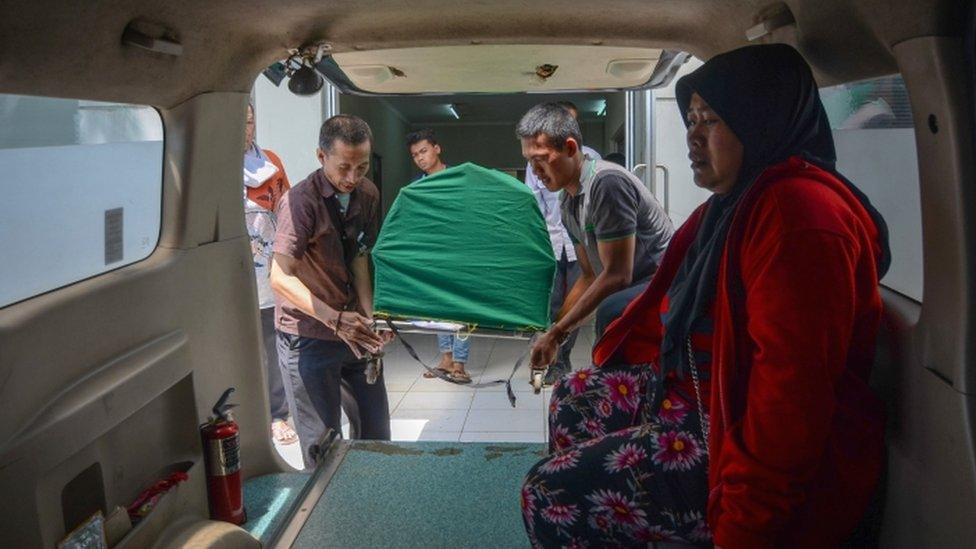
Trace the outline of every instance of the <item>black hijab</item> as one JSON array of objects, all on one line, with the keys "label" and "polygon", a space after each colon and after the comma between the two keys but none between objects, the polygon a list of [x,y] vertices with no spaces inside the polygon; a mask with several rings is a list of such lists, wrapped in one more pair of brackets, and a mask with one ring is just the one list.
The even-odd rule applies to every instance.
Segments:
[{"label": "black hijab", "polygon": [[[890,261],[886,224],[864,194],[835,170],[836,156],[831,129],[810,68],[797,51],[787,45],[758,45],[741,48],[715,57],[677,82],[676,94],[681,116],[685,121],[692,94],[697,93],[724,122],[743,144],[744,156],[739,178],[730,193],[710,197],[695,238],[682,262],[668,291],[669,307],[664,322],[664,338],[661,351],[661,384],[669,371],[683,376],[687,365],[686,340],[693,332],[711,332],[710,313],[716,290],[719,266],[730,224],[741,198],[766,168],[796,155],[832,173],[847,185],[873,218],[878,230],[883,252],[878,265],[879,279],[886,272]],[[653,409],[657,410],[663,397],[660,383],[654,394]]]}]

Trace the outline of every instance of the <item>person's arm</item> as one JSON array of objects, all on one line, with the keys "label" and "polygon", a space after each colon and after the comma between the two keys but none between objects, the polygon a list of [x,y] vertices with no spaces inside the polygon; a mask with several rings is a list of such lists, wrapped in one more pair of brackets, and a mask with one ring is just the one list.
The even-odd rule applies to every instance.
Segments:
[{"label": "person's arm", "polygon": [[[594,312],[603,300],[612,294],[629,286],[632,281],[636,240],[638,195],[632,184],[625,177],[615,174],[610,174],[597,180],[590,189],[592,205],[589,210],[593,225],[593,235],[597,240],[597,249],[604,269],[585,286],[576,283],[573,289],[575,293],[559,319],[546,333],[539,337],[533,349],[530,364],[536,368],[544,368],[554,361],[560,344],[578,325]],[[577,246],[581,270],[586,268],[593,273],[583,246]]]},{"label": "person's arm", "polygon": [[713,532],[715,545],[730,548],[772,547],[801,511],[812,479],[820,466],[836,409],[836,385],[845,367],[854,322],[857,254],[854,244],[838,233],[816,230],[804,230],[781,234],[759,249],[742,251],[742,275],[746,296],[746,328],[754,347],[743,418],[725,428],[720,462],[713,464],[719,469],[720,510]]},{"label": "person's arm", "polygon": [[[572,302],[570,307],[565,309],[554,328],[568,334],[593,313],[606,297],[629,286],[632,280],[634,253],[636,240],[634,235],[617,240],[597,242],[597,246],[604,269],[599,275],[592,277],[592,267],[588,265],[588,258],[584,259],[590,271],[591,281],[587,284],[579,297]],[[585,257],[585,252],[578,256],[578,260]],[[581,272],[583,267],[581,260]]]},{"label": "person's arm", "polygon": [[[597,247],[604,270],[584,286],[578,280],[572,289],[579,294],[578,298],[571,295],[574,301],[556,323],[535,342],[530,363],[534,368],[544,368],[555,360],[558,348],[572,330],[593,313],[606,297],[629,286],[632,280],[633,258],[635,247],[635,236],[630,236],[608,241],[599,241]],[[584,261],[592,277],[592,271],[584,250],[579,247],[583,254],[577,256],[583,271]],[[585,274],[579,279],[584,280]]]},{"label": "person's arm", "polygon": [[353,278],[353,285],[361,307],[366,316],[371,318],[373,311],[373,287],[369,264],[369,255],[362,254],[357,256],[351,263],[350,268]]},{"label": "person's arm", "polygon": [[596,277],[584,247],[579,245],[574,246],[580,271],[580,275],[564,299],[563,304],[554,321],[562,319],[573,307],[580,298],[593,283]]},{"label": "person's arm", "polygon": [[271,270],[271,285],[273,290],[306,314],[318,320],[335,331],[336,335],[346,343],[357,357],[362,357],[365,351],[378,352],[383,345],[383,341],[371,328],[371,320],[353,311],[340,312],[315,296],[294,272],[299,261],[287,255],[276,253]]}]

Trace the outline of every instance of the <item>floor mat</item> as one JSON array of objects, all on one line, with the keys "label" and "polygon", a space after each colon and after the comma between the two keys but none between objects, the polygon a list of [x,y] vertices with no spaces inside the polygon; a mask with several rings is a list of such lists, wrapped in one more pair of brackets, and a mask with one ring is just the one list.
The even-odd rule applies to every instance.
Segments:
[{"label": "floor mat", "polygon": [[263,543],[267,542],[285,516],[304,486],[310,475],[302,472],[265,475],[248,479],[243,486],[247,521],[242,527]]},{"label": "floor mat", "polygon": [[394,443],[371,441],[355,441],[293,546],[297,548],[420,547],[529,547],[521,517],[519,492],[522,480],[532,465],[546,454],[544,444],[496,443],[456,443],[434,442]]}]

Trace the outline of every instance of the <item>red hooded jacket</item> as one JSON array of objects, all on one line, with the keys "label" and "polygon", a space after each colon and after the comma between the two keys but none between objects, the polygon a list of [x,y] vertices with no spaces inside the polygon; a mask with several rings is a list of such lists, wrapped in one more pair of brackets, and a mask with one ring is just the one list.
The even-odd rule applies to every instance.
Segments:
[{"label": "red hooded jacket", "polygon": [[[715,318],[711,368],[708,521],[716,545],[726,548],[793,547],[823,547],[836,545],[848,537],[862,517],[878,481],[884,451],[882,405],[867,386],[882,309],[876,264],[881,251],[877,228],[865,208],[840,180],[824,170],[795,157],[767,169],[743,196],[730,227],[720,267],[714,310]],[[593,351],[594,364],[602,365],[615,356],[631,364],[652,362],[657,356],[662,332],[658,311],[685,253],[695,237],[704,208],[700,206],[675,235],[651,284],[607,330]]]}]

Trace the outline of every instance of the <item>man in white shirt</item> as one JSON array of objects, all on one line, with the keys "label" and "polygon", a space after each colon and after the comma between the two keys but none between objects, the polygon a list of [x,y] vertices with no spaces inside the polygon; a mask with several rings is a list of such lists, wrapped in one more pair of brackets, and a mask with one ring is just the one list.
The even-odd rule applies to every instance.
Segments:
[{"label": "man in white shirt", "polygon": [[[526,166],[525,183],[536,197],[545,219],[557,264],[556,273],[550,299],[550,316],[554,322],[563,305],[566,296],[580,276],[580,270],[573,244],[566,229],[562,223],[559,197],[561,193],[549,191],[533,172],[531,165]],[[544,385],[552,385],[559,377],[572,371],[570,355],[578,334],[578,330],[573,330],[559,350],[555,363],[551,365],[543,381]],[[577,120],[579,112],[575,104],[569,101],[555,102],[564,108]],[[591,148],[584,145],[581,149],[589,159],[600,159],[601,155]]]}]

